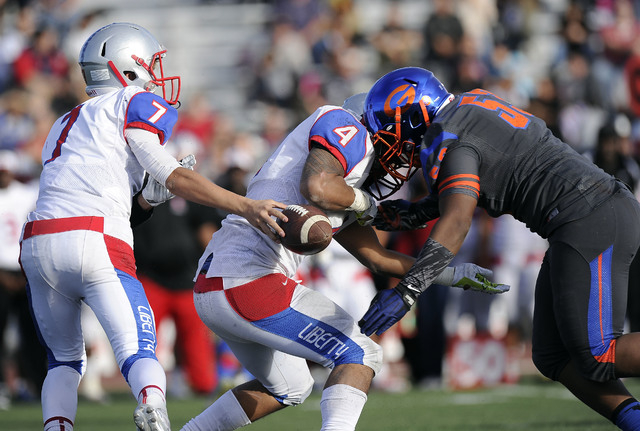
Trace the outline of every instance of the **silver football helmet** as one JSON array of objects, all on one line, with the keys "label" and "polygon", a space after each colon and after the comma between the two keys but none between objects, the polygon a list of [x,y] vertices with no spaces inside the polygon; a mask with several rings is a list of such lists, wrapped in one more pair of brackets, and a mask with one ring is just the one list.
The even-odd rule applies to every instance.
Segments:
[{"label": "silver football helmet", "polygon": [[343,103],[342,108],[350,112],[360,119],[363,117],[364,113],[365,100],[368,93],[359,93],[349,97]]},{"label": "silver football helmet", "polygon": [[[86,93],[91,97],[107,93],[131,85],[139,86],[151,92],[161,87],[163,97],[169,104],[177,104],[180,92],[180,76],[164,77],[162,58],[166,55],[166,50],[150,32],[140,26],[130,23],[112,23],[101,28],[92,34],[82,46],[79,56],[79,62],[86,85]],[[171,85],[171,89],[167,89],[167,82]]]}]

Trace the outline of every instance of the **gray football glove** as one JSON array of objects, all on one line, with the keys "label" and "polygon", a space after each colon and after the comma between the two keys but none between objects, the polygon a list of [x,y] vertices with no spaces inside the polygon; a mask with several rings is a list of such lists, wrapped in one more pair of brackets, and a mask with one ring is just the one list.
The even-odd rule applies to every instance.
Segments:
[{"label": "gray football glove", "polygon": [[[166,187],[153,178],[149,176],[147,183],[142,191],[142,196],[151,206],[155,207],[175,197]],[[195,155],[191,154],[180,160],[181,167],[193,170],[193,167],[196,163]]]},{"label": "gray football glove", "polygon": [[447,286],[459,287],[465,290],[469,289],[490,294],[499,294],[509,291],[510,287],[509,285],[494,283],[488,280],[494,273],[490,270],[471,263],[463,263],[455,266],[448,267],[434,280],[433,284],[439,284]]}]

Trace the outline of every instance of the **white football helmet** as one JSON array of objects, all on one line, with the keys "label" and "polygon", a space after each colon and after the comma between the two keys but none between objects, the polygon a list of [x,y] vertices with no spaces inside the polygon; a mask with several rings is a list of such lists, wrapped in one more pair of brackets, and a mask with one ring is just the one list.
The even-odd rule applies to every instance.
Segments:
[{"label": "white football helmet", "polygon": [[[92,97],[103,94],[131,85],[135,85],[152,92],[161,87],[163,97],[169,104],[177,104],[180,92],[180,76],[164,77],[162,59],[167,51],[155,38],[150,32],[140,26],[130,23],[113,23],[99,29],[90,36],[82,46],[79,56],[79,62],[86,85],[86,94]],[[171,84],[170,92],[167,88],[167,82]]]}]

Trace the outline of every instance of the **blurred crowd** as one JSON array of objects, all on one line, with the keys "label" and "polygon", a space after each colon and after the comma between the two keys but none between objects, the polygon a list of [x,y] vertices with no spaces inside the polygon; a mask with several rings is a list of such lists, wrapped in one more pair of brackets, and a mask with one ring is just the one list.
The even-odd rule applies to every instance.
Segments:
[{"label": "blurred crowd", "polygon": [[[408,65],[428,68],[454,93],[481,87],[544,119],[555,134],[608,172],[624,180],[640,197],[640,1],[634,0],[320,0],[228,1],[202,0],[191,7],[218,7],[233,3],[269,5],[261,40],[242,47],[237,66],[251,81],[238,96],[243,116],[235,119],[204,91],[187,95],[179,110],[180,117],[170,146],[178,157],[194,152],[198,160],[196,169],[221,185],[242,194],[248,178],[294,126],[323,104],[338,104],[355,93],[366,92],[376,79],[390,70]],[[458,366],[459,386],[473,386],[487,369],[474,370],[459,343],[474,339],[492,355],[504,355],[503,367],[498,371],[497,382],[517,378],[510,357],[527,357],[535,278],[546,244],[508,216],[492,220],[479,212],[470,237],[458,258],[494,269],[496,281],[512,285],[512,291],[498,298],[433,285],[410,316],[382,339],[388,366],[376,383],[385,390],[403,390],[413,385],[425,388],[444,385],[449,371]],[[13,187],[37,190],[42,143],[54,120],[87,98],[77,63],[79,48],[107,10],[75,9],[77,2],[66,0],[0,0],[0,175],[11,178],[0,182],[0,250],[12,250],[18,238]],[[23,316],[28,311],[24,287],[16,288],[14,279],[20,275],[17,256],[0,259],[0,408],[7,407],[11,399],[37,400],[44,374],[32,370],[46,364],[43,351],[29,342],[37,338]],[[374,279],[335,246],[309,260],[299,275],[308,284],[327,291],[355,315],[363,313],[376,290],[393,285],[394,280]],[[183,220],[179,236],[186,254],[196,257],[225,214],[201,212],[176,199],[166,206],[167,216]],[[185,391],[212,393],[242,372],[212,334],[205,334],[211,354],[204,356],[214,371],[202,385],[185,370]],[[168,308],[164,314],[175,322],[164,338],[162,322],[158,322],[163,358],[168,369],[188,368],[189,349],[180,346],[182,327],[179,316]],[[416,234],[379,233],[388,246],[409,253],[418,253],[427,231]],[[190,269],[185,262],[183,279],[162,277],[150,281],[149,297],[152,304],[158,288],[190,292]],[[168,266],[151,253],[168,244],[135,248],[141,271]],[[403,198],[418,199],[425,194],[419,174],[401,192]],[[99,380],[92,379],[90,364],[86,381],[98,386],[85,392],[97,400],[104,397]],[[638,271],[633,270],[629,304],[638,304]],[[629,312],[629,326],[638,330],[640,316]],[[158,233],[177,223],[158,218]],[[19,192],[20,199],[33,205],[35,193]],[[87,346],[99,353],[101,344],[91,338]],[[24,357],[41,361],[24,370]],[[500,349],[489,348],[485,340],[500,340]],[[372,17],[380,25],[369,25]]]}]

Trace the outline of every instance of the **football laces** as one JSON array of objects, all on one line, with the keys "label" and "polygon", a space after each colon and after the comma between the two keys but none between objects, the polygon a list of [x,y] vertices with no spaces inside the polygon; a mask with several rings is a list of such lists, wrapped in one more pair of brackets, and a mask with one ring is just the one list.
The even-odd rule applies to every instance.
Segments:
[{"label": "football laces", "polygon": [[290,205],[285,208],[295,212],[301,216],[304,216],[308,214],[309,212],[308,210],[298,205]]}]

